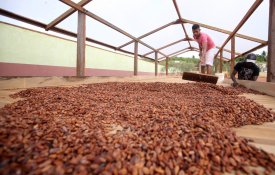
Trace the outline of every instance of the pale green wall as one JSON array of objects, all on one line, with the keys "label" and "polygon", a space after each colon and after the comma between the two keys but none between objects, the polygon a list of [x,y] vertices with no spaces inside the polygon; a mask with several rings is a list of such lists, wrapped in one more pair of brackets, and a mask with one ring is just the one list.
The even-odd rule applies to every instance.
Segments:
[{"label": "pale green wall", "polygon": [[[75,42],[44,34],[21,28],[6,24],[0,22],[0,62],[11,63],[32,64],[53,66],[76,67],[76,44]],[[133,57],[121,54],[90,46],[86,46],[86,68],[108,69],[113,70],[118,70],[133,71],[133,66],[134,62]],[[145,72],[154,72],[154,62],[150,62],[139,60],[138,65],[138,71]],[[159,66],[159,70],[162,68]]]}]

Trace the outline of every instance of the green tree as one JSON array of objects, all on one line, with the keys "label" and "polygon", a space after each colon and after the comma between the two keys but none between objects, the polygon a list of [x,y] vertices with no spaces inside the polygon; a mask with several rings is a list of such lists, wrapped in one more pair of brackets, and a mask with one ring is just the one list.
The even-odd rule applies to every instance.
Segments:
[{"label": "green tree", "polygon": [[[168,69],[169,73],[181,73],[185,71],[197,71],[198,69],[198,67],[199,59],[192,56],[192,58],[174,57],[170,58],[168,62]],[[165,66],[165,59],[164,61],[160,62],[161,65]],[[164,67],[160,70],[163,72],[165,72],[165,67]]]}]

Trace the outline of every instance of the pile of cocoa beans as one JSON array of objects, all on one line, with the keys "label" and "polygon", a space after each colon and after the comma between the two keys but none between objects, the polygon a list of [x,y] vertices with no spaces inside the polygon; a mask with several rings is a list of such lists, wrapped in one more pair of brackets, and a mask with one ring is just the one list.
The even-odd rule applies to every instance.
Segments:
[{"label": "pile of cocoa beans", "polygon": [[248,140],[237,136],[231,128],[252,124],[261,124],[265,122],[271,122],[275,120],[275,114],[271,111],[253,101],[239,95],[243,93],[258,93],[241,87],[236,88],[200,83],[177,84],[173,83],[115,83],[86,84],[79,87],[59,87],[37,88],[24,90],[11,96],[23,98],[0,109],[0,174],[55,174],[59,175],[68,174],[101,174],[106,175],[117,174],[124,175],[128,174],[139,175],[159,174],[176,175],[188,174],[193,175],[217,175],[226,173],[241,174],[270,174],[275,171],[275,155],[270,154],[249,144]]}]

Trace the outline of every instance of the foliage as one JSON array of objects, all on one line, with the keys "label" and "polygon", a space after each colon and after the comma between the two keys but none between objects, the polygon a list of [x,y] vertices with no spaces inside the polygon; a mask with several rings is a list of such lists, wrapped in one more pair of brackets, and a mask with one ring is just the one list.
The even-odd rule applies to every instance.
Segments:
[{"label": "foliage", "polygon": [[[260,54],[256,54],[256,57],[257,55],[256,61],[262,63],[263,62],[267,62],[267,55],[266,51],[264,51]],[[245,56],[243,56],[241,57],[236,59],[236,62],[243,61],[245,60]]]},{"label": "foliage", "polygon": [[[169,59],[168,64],[168,69],[169,73],[181,73],[185,71],[197,71],[198,69],[198,67],[199,59],[194,57],[192,58],[174,57],[173,57]],[[163,72],[165,72],[165,66],[166,62],[165,60],[159,63],[164,66],[161,70]]]},{"label": "foliage", "polygon": [[[168,64],[168,69],[169,73],[181,73],[185,71],[198,71],[198,69],[199,59],[194,56],[191,58],[177,57],[173,57],[169,59]],[[256,59],[256,64],[260,67],[261,71],[265,71],[266,67],[267,57],[268,56],[265,50],[260,54],[256,54],[257,58]],[[223,71],[226,72],[231,72],[230,67],[231,62],[229,61],[227,62],[223,62]],[[219,72],[219,60],[217,59],[214,61],[213,72]],[[160,65],[163,65],[161,72],[165,72],[165,66],[166,62],[165,60],[161,62],[160,61]],[[237,58],[235,61],[236,63],[245,60],[245,56],[244,56]]]}]

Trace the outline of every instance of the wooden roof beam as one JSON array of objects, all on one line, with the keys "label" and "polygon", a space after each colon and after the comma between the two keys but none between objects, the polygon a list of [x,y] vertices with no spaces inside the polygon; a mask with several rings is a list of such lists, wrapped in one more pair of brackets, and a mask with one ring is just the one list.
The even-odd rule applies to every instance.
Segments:
[{"label": "wooden roof beam", "polygon": [[130,34],[123,30],[112,24],[106,20],[98,16],[87,10],[70,0],[58,0],[76,9],[77,10],[82,12],[88,16],[96,20],[109,27],[126,36],[132,39],[133,40],[138,42],[143,45],[159,53],[164,56],[166,56],[165,54],[159,51],[156,51],[157,50],[147,44],[136,38]]},{"label": "wooden roof beam", "polygon": [[[186,50],[190,50],[190,47],[189,47],[182,49],[172,53],[166,56],[168,57],[172,57],[171,56],[184,51]],[[158,60],[160,60],[164,58],[167,58],[165,57],[163,57]]]},{"label": "wooden roof beam", "polygon": [[246,55],[257,50],[262,48],[268,45],[268,43],[264,43],[266,44],[261,44],[243,53],[238,55],[239,56],[235,57],[235,59]]},{"label": "wooden roof beam", "polygon": [[[137,38],[138,40],[139,38],[139,40],[148,36],[155,33],[168,27],[176,23],[176,21],[172,21],[174,22],[171,22],[158,28],[151,31],[145,34],[144,34]],[[128,42],[116,48],[118,49],[122,48],[134,42],[134,40],[132,40]]]},{"label": "wooden roof beam", "polygon": [[249,18],[258,7],[263,1],[264,0],[256,0],[248,11],[243,18],[239,23],[236,28],[235,28],[233,32],[232,31],[226,40],[222,45],[221,47],[215,56],[216,58],[218,55],[225,46],[231,39],[231,38],[235,36],[235,35],[238,31],[244,24]]},{"label": "wooden roof beam", "polygon": [[[65,12],[51,22],[46,26],[45,30],[47,31],[51,29],[51,28],[55,26],[62,21],[68,17],[72,14],[77,11],[76,9],[72,8],[71,8]],[[87,4],[93,0],[83,0],[79,2],[78,5],[80,5],[82,7],[86,5]]]},{"label": "wooden roof beam", "polygon": [[[179,10],[176,0],[173,0],[173,3],[177,13],[178,17],[178,19],[182,19],[182,17]],[[186,38],[190,38],[189,37],[185,28],[184,24],[182,22],[181,25],[182,27]],[[191,45],[190,41],[188,41],[189,47],[191,47]]]},{"label": "wooden roof beam", "polygon": [[[158,51],[166,48],[179,43],[185,41],[190,40],[185,38],[183,39],[181,39],[176,41],[163,46],[155,50],[159,50]],[[153,51],[151,51],[147,53],[142,56],[145,56],[149,55],[155,52]]]},{"label": "wooden roof beam", "polygon": [[[193,21],[186,19],[182,19],[182,21],[183,23],[196,24],[200,25],[202,27],[215,31],[226,34],[230,35],[231,33],[231,31],[225,30],[220,28],[205,24]],[[240,38],[248,40],[259,43],[266,43],[267,41],[253,37],[241,34],[236,33],[235,36]]]}]

